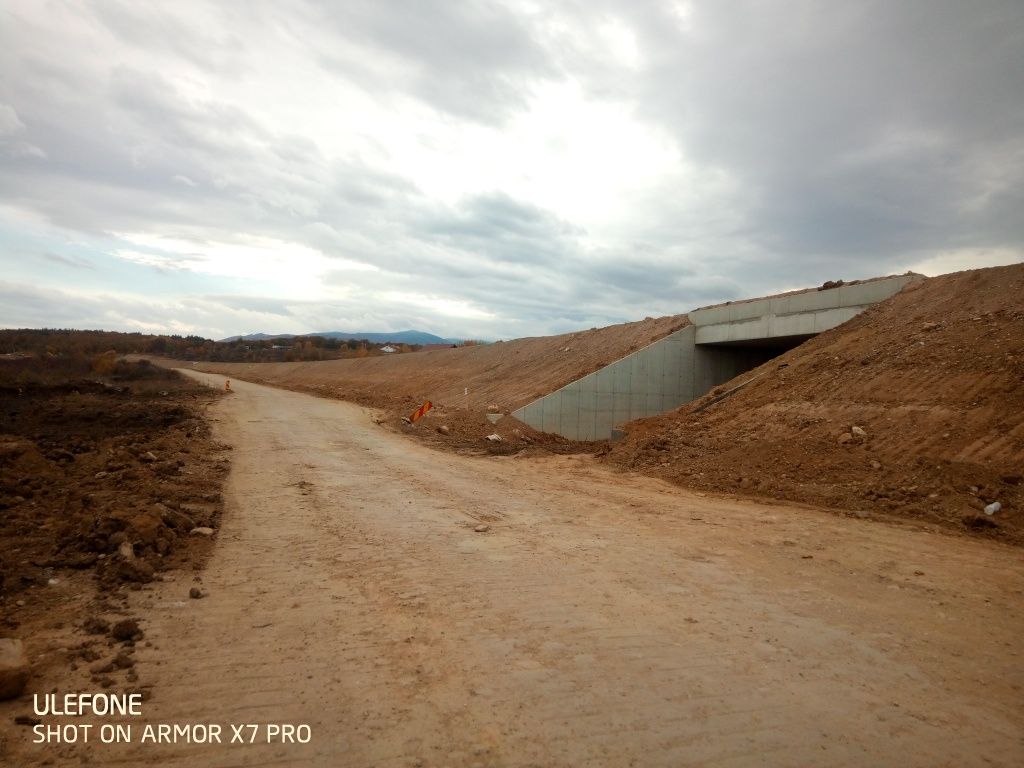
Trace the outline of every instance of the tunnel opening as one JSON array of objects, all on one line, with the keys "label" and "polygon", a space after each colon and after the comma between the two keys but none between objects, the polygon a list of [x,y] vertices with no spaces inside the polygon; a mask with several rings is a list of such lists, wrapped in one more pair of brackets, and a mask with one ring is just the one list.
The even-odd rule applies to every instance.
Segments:
[{"label": "tunnel opening", "polygon": [[817,334],[798,335],[713,343],[709,344],[696,344],[695,349],[696,377],[694,394],[698,397],[765,363],[802,344]]}]

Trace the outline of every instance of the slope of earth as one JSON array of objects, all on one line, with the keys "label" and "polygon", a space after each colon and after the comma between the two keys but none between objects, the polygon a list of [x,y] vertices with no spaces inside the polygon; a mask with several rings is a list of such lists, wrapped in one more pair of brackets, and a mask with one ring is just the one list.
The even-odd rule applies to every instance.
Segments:
[{"label": "slope of earth", "polygon": [[[289,363],[197,363],[193,366],[169,359],[162,364],[222,374],[230,377],[354,402],[383,410],[380,422],[432,445],[464,452],[499,454],[529,450],[560,453],[591,450],[590,446],[537,432],[509,416],[495,425],[485,418],[486,411],[508,412],[592,372],[687,325],[687,315],[676,315],[549,337],[533,337],[491,344],[360,359]],[[419,425],[405,424],[402,419],[429,399],[435,407]],[[487,435],[500,434],[501,442],[488,442]]]},{"label": "slope of earth", "polygon": [[[1024,544],[1024,264],[951,274],[908,286],[903,292],[736,380],[752,382],[729,398],[708,406],[710,399],[734,383],[669,414],[632,423],[625,440],[612,446],[606,458],[613,463],[692,487],[732,491],[852,510],[859,516],[892,514],[947,524]],[[1002,507],[992,515],[983,510],[994,501]]]},{"label": "slope of earth", "polygon": [[481,411],[493,404],[503,411],[510,411],[600,368],[687,325],[687,315],[676,315],[549,337],[532,337],[491,344],[360,359],[294,363],[197,363],[197,369],[258,382],[335,397],[378,408],[389,408],[400,402],[403,408],[429,399],[437,405]]}]

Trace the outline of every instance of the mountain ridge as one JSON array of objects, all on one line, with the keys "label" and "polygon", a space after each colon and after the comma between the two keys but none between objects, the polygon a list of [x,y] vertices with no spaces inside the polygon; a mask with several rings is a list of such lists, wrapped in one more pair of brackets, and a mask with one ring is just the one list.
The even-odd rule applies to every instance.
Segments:
[{"label": "mountain ridge", "polygon": [[253,341],[275,339],[285,339],[318,336],[323,338],[364,340],[374,342],[388,342],[423,345],[430,344],[458,344],[462,339],[443,338],[427,332],[415,330],[405,330],[394,332],[357,332],[335,331],[298,334],[268,334],[260,332],[233,336],[218,340],[222,342],[229,342],[242,340]]}]

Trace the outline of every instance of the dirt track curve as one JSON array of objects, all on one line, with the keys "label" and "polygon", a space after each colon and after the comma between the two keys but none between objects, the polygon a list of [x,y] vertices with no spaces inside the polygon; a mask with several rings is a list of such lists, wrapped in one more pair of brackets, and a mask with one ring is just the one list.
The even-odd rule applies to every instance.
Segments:
[{"label": "dirt track curve", "polygon": [[[796,508],[696,495],[651,479],[608,471],[585,457],[473,459],[430,450],[374,424],[367,411],[350,404],[234,381],[235,394],[214,407],[218,437],[235,447],[218,547],[202,578],[205,600],[181,599],[190,575],[133,595],[153,647],[138,649],[140,671],[155,688],[144,714],[151,722],[307,722],[313,733],[309,745],[105,746],[100,762],[111,765],[526,766],[959,766],[1024,764],[1024,662],[1022,656],[1024,561],[1020,549]],[[220,376],[195,374],[220,387]]]}]

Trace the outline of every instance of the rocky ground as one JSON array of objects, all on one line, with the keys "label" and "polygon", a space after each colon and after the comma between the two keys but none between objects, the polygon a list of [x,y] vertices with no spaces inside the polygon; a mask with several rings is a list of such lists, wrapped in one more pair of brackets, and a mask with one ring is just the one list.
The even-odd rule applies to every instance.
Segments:
[{"label": "rocky ground", "polygon": [[[4,417],[0,442],[0,639],[0,658],[8,651],[7,667],[0,661],[0,690],[6,681],[27,681],[18,659],[29,664],[32,690],[43,680],[80,681],[80,688],[146,689],[134,667],[134,647],[145,638],[138,617],[127,612],[127,593],[179,570],[199,569],[210,550],[221,512],[220,487],[228,465],[224,447],[212,442],[204,408],[219,396],[215,391],[155,366],[118,364],[117,371],[98,376],[89,366],[55,360],[0,360],[0,412]],[[12,696],[19,685],[5,691]]]}]

